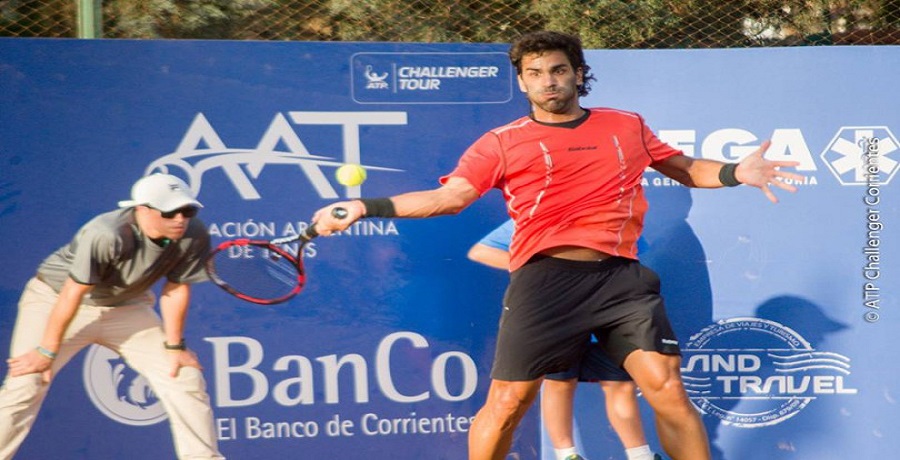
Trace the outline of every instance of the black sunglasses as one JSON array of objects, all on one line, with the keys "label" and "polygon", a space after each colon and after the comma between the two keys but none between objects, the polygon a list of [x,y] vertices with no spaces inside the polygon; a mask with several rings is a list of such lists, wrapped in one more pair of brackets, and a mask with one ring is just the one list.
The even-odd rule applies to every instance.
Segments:
[{"label": "black sunglasses", "polygon": [[150,206],[146,206],[152,209],[155,209],[159,211],[161,216],[166,219],[171,219],[175,217],[179,214],[183,215],[186,218],[193,218],[198,214],[199,210],[197,207],[187,206],[170,211],[165,212],[157,209]]}]

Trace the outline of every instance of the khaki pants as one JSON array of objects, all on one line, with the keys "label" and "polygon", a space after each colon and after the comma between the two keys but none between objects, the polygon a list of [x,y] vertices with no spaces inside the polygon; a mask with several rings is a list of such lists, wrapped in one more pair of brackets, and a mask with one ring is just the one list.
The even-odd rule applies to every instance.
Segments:
[{"label": "khaki pants", "polygon": [[[169,376],[169,358],[162,345],[165,339],[160,319],[154,309],[155,300],[151,298],[138,304],[115,307],[80,306],[67,330],[52,368],[53,376],[76,354],[85,347],[95,343],[106,347],[121,355],[132,368],[146,379],[167,412],[177,454],[180,459],[223,459],[218,450],[212,412],[204,378],[198,369],[182,366],[176,379]],[[40,373],[6,378],[0,390],[0,460],[10,460],[31,428],[50,385],[43,383]],[[31,279],[26,286],[19,303],[19,309],[10,349],[10,356],[19,356],[38,346],[58,294],[39,279]]]}]

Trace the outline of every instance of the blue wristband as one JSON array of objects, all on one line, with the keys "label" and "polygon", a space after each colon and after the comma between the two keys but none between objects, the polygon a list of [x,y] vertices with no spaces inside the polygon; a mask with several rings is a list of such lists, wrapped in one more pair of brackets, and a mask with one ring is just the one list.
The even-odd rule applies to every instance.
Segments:
[{"label": "blue wristband", "polygon": [[37,346],[36,351],[43,356],[51,360],[53,360],[57,357],[57,353],[51,351],[41,346]]}]

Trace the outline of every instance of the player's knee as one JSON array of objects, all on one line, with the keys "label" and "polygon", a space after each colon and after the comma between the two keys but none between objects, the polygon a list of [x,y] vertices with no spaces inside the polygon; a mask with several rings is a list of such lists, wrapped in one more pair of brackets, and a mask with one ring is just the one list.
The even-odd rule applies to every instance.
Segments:
[{"label": "player's knee", "polygon": [[505,392],[498,395],[490,401],[492,410],[496,413],[506,416],[512,416],[518,412],[527,409],[527,399],[513,392]]},{"label": "player's knee", "polygon": [[656,412],[669,413],[674,415],[681,414],[694,410],[687,395],[683,382],[677,374],[675,374],[654,382],[646,388],[642,387],[642,390],[646,398],[651,404]]},{"label": "player's knee", "polygon": [[671,399],[684,393],[685,391],[684,385],[680,377],[677,374],[672,373],[664,375],[661,375],[645,383],[641,388],[645,394]]},{"label": "player's knee", "polygon": [[612,414],[621,419],[629,419],[638,415],[639,411],[636,393],[636,385],[631,382],[602,382],[601,386],[604,392],[607,408]]},{"label": "player's knee", "polygon": [[506,427],[514,425],[524,414],[527,411],[534,399],[534,395],[511,386],[501,386],[490,390],[490,396],[487,401],[486,407],[495,423],[499,423]]}]

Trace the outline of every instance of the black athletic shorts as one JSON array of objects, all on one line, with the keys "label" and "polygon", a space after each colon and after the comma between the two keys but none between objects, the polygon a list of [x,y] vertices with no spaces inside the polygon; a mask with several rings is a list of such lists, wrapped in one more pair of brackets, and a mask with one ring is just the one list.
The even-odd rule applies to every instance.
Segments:
[{"label": "black athletic shorts", "polygon": [[679,345],[666,315],[658,275],[635,260],[613,257],[597,262],[568,260],[538,255],[512,274],[504,299],[491,378],[500,380],[513,381],[535,380],[547,374],[565,371],[577,365],[589,347],[592,333],[615,364],[621,366],[627,355],[638,349],[669,354],[680,354]]}]

